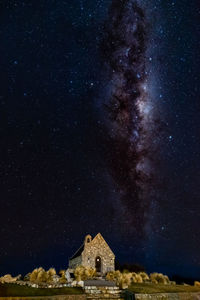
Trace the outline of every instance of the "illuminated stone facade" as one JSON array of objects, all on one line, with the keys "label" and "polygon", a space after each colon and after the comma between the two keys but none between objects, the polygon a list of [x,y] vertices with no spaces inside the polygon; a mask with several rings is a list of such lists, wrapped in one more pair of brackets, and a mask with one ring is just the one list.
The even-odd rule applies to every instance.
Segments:
[{"label": "illuminated stone facade", "polygon": [[114,271],[115,269],[115,256],[114,254],[100,233],[99,233],[92,239],[91,235],[87,235],[83,244],[76,252],[69,261],[69,268],[73,271],[76,267],[81,265],[87,267],[96,268],[97,273],[101,274],[105,274],[110,271]]}]

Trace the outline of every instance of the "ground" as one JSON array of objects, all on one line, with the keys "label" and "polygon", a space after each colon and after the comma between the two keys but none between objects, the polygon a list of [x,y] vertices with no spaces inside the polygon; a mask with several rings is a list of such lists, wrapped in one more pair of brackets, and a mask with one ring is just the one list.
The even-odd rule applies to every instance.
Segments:
[{"label": "ground", "polygon": [[[84,293],[82,289],[73,287],[74,288],[67,287],[56,289],[52,289],[54,288],[49,289],[33,288],[25,286],[21,286],[16,284],[0,284],[0,297],[4,297],[8,296],[12,297],[16,296],[20,297],[37,296],[43,296],[66,295],[75,295],[82,294]],[[132,284],[128,289],[134,293],[140,294],[145,293],[145,294],[158,293],[180,293],[182,292],[187,293],[196,292],[200,292],[200,287],[189,286],[179,285],[157,285],[149,283],[145,283],[141,284],[137,283],[136,284]]]},{"label": "ground", "polygon": [[189,286],[183,285],[166,285],[146,283],[134,283],[136,284],[132,284],[128,289],[133,292],[136,293],[142,293],[146,294],[157,293],[172,293],[191,292],[200,292],[200,287]]},{"label": "ground", "polygon": [[17,296],[21,297],[26,296],[45,296],[64,295],[68,295],[83,294],[83,290],[80,288],[73,288],[67,287],[55,289],[49,289],[33,288],[25,286],[21,286],[16,284],[0,284],[0,297],[4,297],[8,296],[12,297]]}]

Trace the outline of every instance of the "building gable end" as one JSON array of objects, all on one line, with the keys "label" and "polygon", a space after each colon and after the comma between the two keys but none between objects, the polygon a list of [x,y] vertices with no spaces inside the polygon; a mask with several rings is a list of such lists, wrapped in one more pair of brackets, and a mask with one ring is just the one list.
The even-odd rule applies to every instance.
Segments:
[{"label": "building gable end", "polygon": [[115,257],[114,253],[113,252],[103,237],[99,232],[93,239],[91,242],[91,245],[97,243],[97,242],[101,245],[103,245],[104,244],[108,251]]}]

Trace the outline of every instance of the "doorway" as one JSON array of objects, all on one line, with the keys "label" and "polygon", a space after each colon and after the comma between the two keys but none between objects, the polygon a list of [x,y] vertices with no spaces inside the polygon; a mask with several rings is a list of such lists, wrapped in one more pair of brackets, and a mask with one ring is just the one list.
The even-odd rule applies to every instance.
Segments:
[{"label": "doorway", "polygon": [[95,265],[96,271],[97,273],[101,273],[101,258],[98,256],[97,256],[95,261]]}]

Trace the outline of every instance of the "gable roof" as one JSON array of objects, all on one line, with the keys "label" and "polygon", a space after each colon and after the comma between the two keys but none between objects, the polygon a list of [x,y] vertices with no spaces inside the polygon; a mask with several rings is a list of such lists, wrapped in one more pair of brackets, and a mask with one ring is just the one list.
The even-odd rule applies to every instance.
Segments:
[{"label": "gable roof", "polygon": [[75,258],[81,255],[84,249],[84,244],[81,245],[81,246],[74,254],[70,259],[70,260]]},{"label": "gable roof", "polygon": [[[81,255],[84,250],[85,246],[84,242],[80,247],[74,254],[70,259],[71,260],[77,257],[81,256]],[[107,246],[113,254],[114,255],[113,251],[111,249],[101,234],[102,233],[98,233],[91,241],[90,243],[92,243],[94,240],[99,238],[103,240],[103,241]]]},{"label": "gable roof", "polygon": [[110,250],[114,256],[114,254],[113,251],[111,249],[108,244],[105,240],[101,234],[102,233],[98,233],[93,239],[91,242],[92,242],[96,239],[100,238],[106,245]]}]

